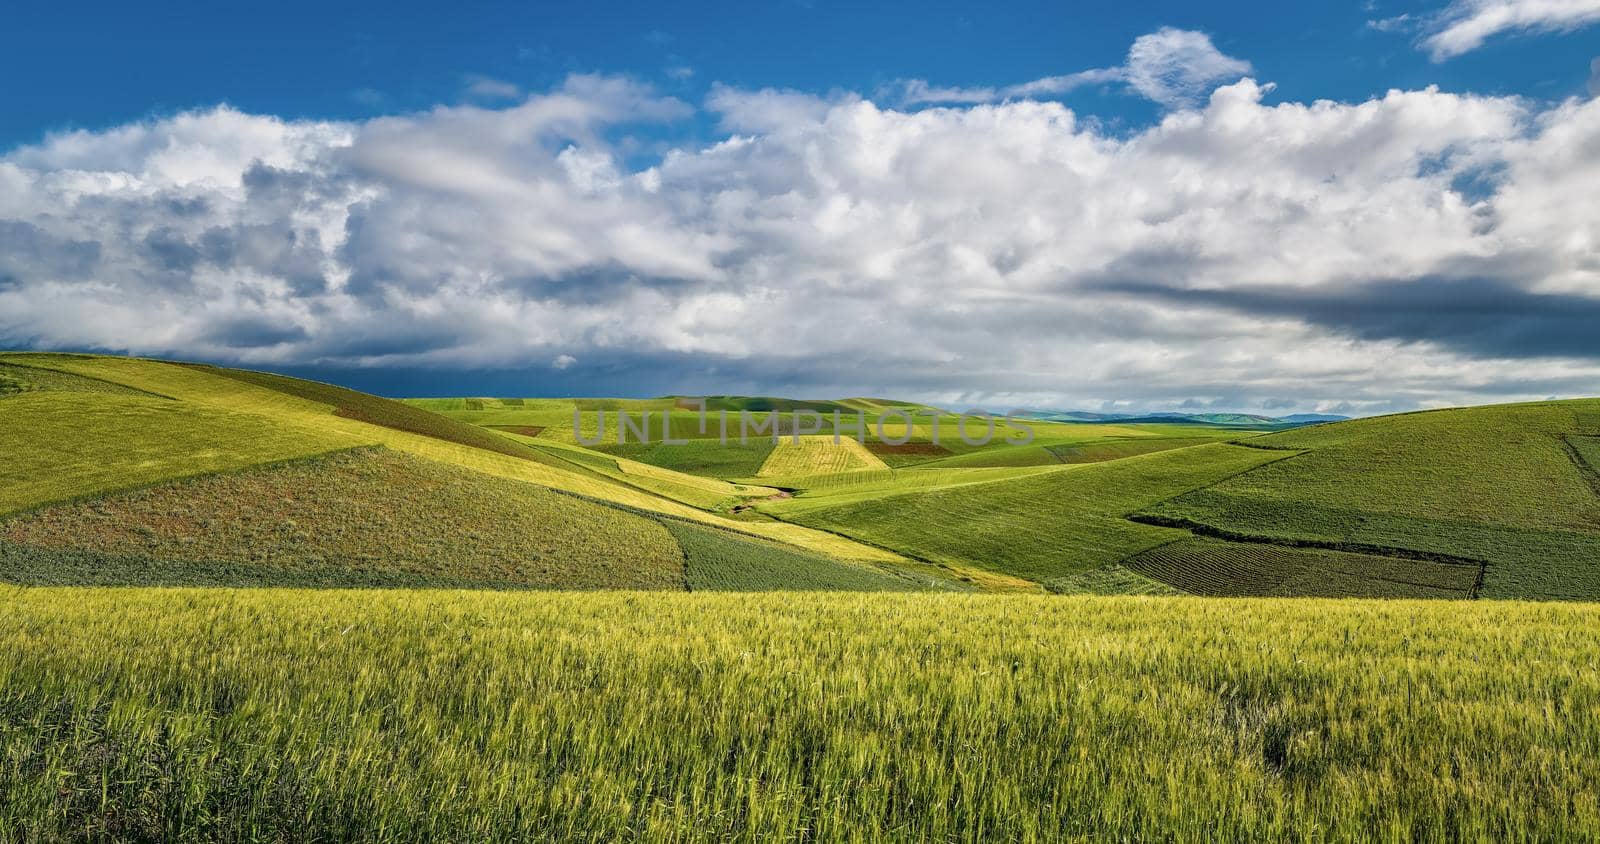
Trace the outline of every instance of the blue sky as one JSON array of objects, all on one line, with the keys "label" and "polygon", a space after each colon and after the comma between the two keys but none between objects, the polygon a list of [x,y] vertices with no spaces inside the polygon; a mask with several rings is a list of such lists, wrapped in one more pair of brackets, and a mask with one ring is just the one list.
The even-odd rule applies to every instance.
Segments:
[{"label": "blue sky", "polygon": [[[1438,85],[1445,90],[1560,98],[1583,93],[1590,61],[1600,50],[1594,30],[1533,37],[1509,34],[1446,62],[1432,62],[1408,27],[1379,32],[1367,22],[1437,12],[1443,3],[1390,1],[1379,3],[1180,2],[1071,4],[1056,2],[958,3],[749,2],[437,3],[162,3],[20,3],[9,5],[0,39],[0,76],[8,80],[0,120],[0,147],[39,141],[49,130],[108,127],[148,116],[227,102],[249,112],[311,118],[356,118],[425,108],[467,97],[473,78],[484,77],[539,91],[558,84],[570,73],[619,73],[653,81],[665,91],[694,100],[716,82],[742,88],[874,91],[906,77],[953,85],[1005,85],[1078,69],[1115,65],[1135,37],[1164,26],[1208,32],[1222,52],[1245,57],[1278,86],[1276,98],[1359,100],[1394,89]],[[1085,90],[1067,100],[1113,121],[1147,122],[1155,111],[1139,100]]]},{"label": "blue sky", "polygon": [[1453,403],[1600,393],[1600,349],[1588,337],[1600,295],[1600,215],[1587,212],[1600,185],[1600,0],[1432,0],[1338,4],[774,3],[161,4],[12,4],[0,29],[0,304],[0,346],[100,350],[204,359],[317,375],[394,394],[792,393],[1097,408],[1381,411]]}]

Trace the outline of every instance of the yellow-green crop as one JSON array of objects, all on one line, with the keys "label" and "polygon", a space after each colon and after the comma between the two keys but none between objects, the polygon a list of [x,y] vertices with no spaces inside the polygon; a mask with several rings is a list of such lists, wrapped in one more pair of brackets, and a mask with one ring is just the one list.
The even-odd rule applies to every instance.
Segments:
[{"label": "yellow-green crop", "polygon": [[1564,604],[934,595],[571,594],[43,588],[4,590],[0,604],[0,839],[285,840],[811,840],[1576,840],[1600,837],[1600,645],[1594,605]]}]

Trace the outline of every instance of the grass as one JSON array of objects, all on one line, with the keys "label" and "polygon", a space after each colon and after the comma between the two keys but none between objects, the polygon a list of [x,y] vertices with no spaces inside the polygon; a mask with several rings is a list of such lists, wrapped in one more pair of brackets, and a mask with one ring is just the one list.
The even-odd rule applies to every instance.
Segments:
[{"label": "grass", "polygon": [[[1122,436],[1112,439],[1097,437],[1066,440],[1047,440],[1024,446],[997,443],[988,447],[920,464],[924,468],[965,468],[1093,463],[1114,460],[1178,448],[1183,448],[1239,438],[1239,431],[1200,429],[1182,437],[1148,436]],[[1211,435],[1195,437],[1194,433]]]},{"label": "grass", "polygon": [[1131,557],[1122,564],[1133,572],[1191,594],[1220,596],[1414,598],[1473,598],[1480,567],[1316,548],[1290,547],[1198,537],[1158,547]]},{"label": "grass", "polygon": [[738,478],[755,476],[775,445],[768,439],[741,444],[734,440],[724,445],[715,440],[694,440],[686,444],[674,445],[656,443],[602,444],[596,450],[683,473],[716,478]]},{"label": "grass", "polygon": [[757,476],[796,476],[830,474],[862,470],[882,470],[888,467],[855,439],[842,438],[837,442],[829,435],[800,436],[797,443],[794,439],[786,439],[776,444],[758,472]]},{"label": "grass", "polygon": [[219,375],[314,402],[332,406],[337,416],[525,459],[535,459],[527,447],[479,428],[410,404],[324,383],[299,379],[263,372],[207,366],[202,368]]},{"label": "grass", "polygon": [[[531,448],[527,459],[417,433],[335,416],[328,405],[221,375],[211,369],[143,359],[105,356],[25,353],[0,355],[3,363],[23,363],[118,384],[171,398],[165,399],[39,392],[7,399],[0,420],[0,451],[18,458],[0,464],[0,514],[55,501],[363,445],[376,445],[501,479],[533,483],[628,508],[720,525],[842,559],[897,563],[898,555],[837,536],[786,524],[729,520],[701,508],[721,505],[730,494],[702,489],[708,479],[682,475],[674,479],[613,477]],[[522,406],[482,411],[507,414],[528,412],[531,399]],[[516,434],[482,433],[509,441]]]},{"label": "grass", "polygon": [[132,488],[181,477],[241,468],[264,462],[301,457],[359,444],[361,439],[282,425],[264,417],[158,398],[48,391],[32,392],[0,400],[0,452],[7,456],[0,464],[0,515],[56,501]]},{"label": "grass", "polygon": [[1173,596],[1186,594],[1172,586],[1137,573],[1120,564],[1112,564],[1045,581],[1044,586],[1051,593],[1063,595],[1136,595]]},{"label": "grass", "polygon": [[545,588],[525,581],[475,578],[384,569],[357,569],[334,563],[304,563],[291,568],[215,560],[193,561],[138,553],[97,551],[17,545],[0,539],[0,583],[24,586],[94,586],[98,587],[167,586],[246,588],[359,588],[376,589],[429,588],[493,590],[518,590]]},{"label": "grass", "polygon": [[0,840],[542,840],[1588,840],[1600,835],[1600,720],[1600,642],[1591,633],[1592,607],[1555,604],[859,595],[692,595],[26,589],[0,596]]},{"label": "grass", "polygon": [[865,564],[853,565],[773,543],[756,540],[726,531],[689,523],[669,520],[664,522],[683,550],[689,588],[694,591],[911,591],[933,587],[940,584],[927,579],[893,574]]},{"label": "grass", "polygon": [[1313,544],[1354,551],[1392,550],[1486,562],[1481,596],[1594,600],[1600,590],[1600,497],[1568,450],[1581,417],[1600,406],[1591,400],[1482,407],[1375,418],[1286,432],[1252,440],[1252,444],[1304,450],[1301,454],[1144,509],[1143,516],[1217,532],[1286,544]]},{"label": "grass", "polygon": [[[1046,446],[1062,463],[1072,464],[1102,462],[1172,449],[1189,447],[1218,441],[1224,437],[1119,439],[1080,444]],[[1221,432],[1233,435],[1226,438],[1235,438],[1239,436],[1238,432]]]},{"label": "grass", "polygon": [[[1109,564],[1176,538],[1180,534],[1170,529],[1134,523],[1124,518],[1127,513],[1283,457],[1280,453],[1220,444],[1152,454],[1120,461],[1050,469],[994,469],[989,472],[1029,472],[980,483],[895,493],[892,485],[882,493],[847,499],[820,498],[814,505],[803,497],[761,504],[762,510],[811,526],[837,532],[938,563],[954,563],[993,570],[1034,581],[1044,581]],[[944,473],[957,470],[903,470],[900,476],[913,476],[922,471]]]},{"label": "grass", "polygon": [[483,476],[455,467],[381,449],[361,450],[170,483],[111,497],[44,508],[0,522],[0,539],[14,547],[103,555],[105,570],[85,574],[82,557],[61,556],[62,567],[55,573],[16,553],[0,569],[0,579],[21,583],[110,583],[163,584],[204,582],[268,584],[299,583],[381,585],[487,583],[525,587],[683,589],[682,555],[672,535],[651,519],[527,484]]},{"label": "grass", "polygon": [[8,363],[0,363],[0,398],[31,392],[49,391],[165,398],[114,383],[46,368]]},{"label": "grass", "polygon": [[1565,438],[1581,474],[1596,493],[1600,496],[1600,437],[1571,435]]}]

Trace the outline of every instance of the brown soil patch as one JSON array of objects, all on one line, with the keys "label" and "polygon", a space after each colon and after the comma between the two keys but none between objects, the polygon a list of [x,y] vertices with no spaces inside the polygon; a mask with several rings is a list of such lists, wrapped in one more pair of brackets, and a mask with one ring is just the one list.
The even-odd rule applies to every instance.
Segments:
[{"label": "brown soil patch", "polygon": [[931,443],[908,442],[901,444],[894,444],[869,440],[865,445],[870,452],[876,455],[911,455],[944,456],[953,453],[942,445]]}]

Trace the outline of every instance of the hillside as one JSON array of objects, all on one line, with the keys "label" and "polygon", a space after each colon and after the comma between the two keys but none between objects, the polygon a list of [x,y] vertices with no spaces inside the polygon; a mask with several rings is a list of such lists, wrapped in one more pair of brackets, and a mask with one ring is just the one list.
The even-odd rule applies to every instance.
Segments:
[{"label": "hillside", "polygon": [[[1222,443],[1181,447],[1080,466],[1049,467],[1024,477],[995,476],[974,484],[946,474],[947,486],[862,488],[862,495],[831,489],[757,505],[776,516],[877,543],[919,557],[985,567],[1067,591],[1083,591],[1086,583],[1126,584],[1128,574],[1198,594],[1595,599],[1600,596],[1599,401],[1589,400],[1437,411],[1330,424]],[[1110,567],[1123,574],[1108,579],[1095,572]]]},{"label": "hillside", "polygon": [[7,389],[0,401],[0,449],[10,457],[0,471],[0,581],[29,584],[413,586],[471,586],[495,588],[790,588],[955,588],[953,578],[887,551],[794,525],[731,519],[724,512],[776,491],[759,485],[738,485],[590,453],[598,462],[392,400],[283,376],[147,360],[83,355],[4,354],[0,366]]},{"label": "hillside", "polygon": [[[464,398],[393,401],[334,386],[244,370],[87,355],[0,354],[0,443],[13,458],[0,472],[0,580],[29,584],[423,586],[490,588],[813,589],[945,589],[1331,597],[1600,598],[1600,400],[1433,411],[1270,431],[1186,420],[1030,422],[1027,429],[979,424],[884,398],[819,401],[713,396],[700,416],[701,398],[615,399]],[[781,414],[796,407],[828,413],[802,422]],[[740,419],[764,426],[741,437]]]}]

